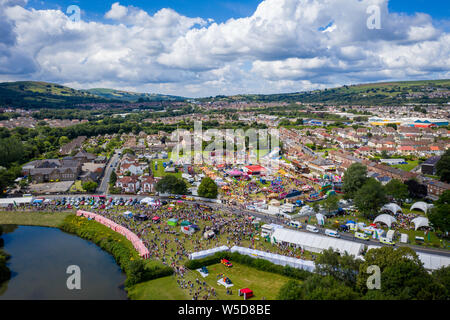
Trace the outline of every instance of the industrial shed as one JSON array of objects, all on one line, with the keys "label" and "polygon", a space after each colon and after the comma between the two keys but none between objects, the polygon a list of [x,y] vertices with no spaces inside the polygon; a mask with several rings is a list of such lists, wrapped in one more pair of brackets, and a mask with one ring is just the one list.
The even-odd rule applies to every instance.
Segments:
[{"label": "industrial shed", "polygon": [[340,252],[341,254],[345,252],[356,257],[361,255],[365,248],[365,245],[361,243],[328,237],[314,234],[286,229],[276,229],[271,237],[272,241],[277,243],[284,242],[300,247],[308,251],[319,253],[327,249],[331,248]]}]

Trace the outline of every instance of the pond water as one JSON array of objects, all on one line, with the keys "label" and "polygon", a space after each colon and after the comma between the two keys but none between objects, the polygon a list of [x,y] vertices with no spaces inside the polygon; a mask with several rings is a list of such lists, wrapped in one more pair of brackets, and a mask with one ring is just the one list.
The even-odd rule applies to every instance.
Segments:
[{"label": "pond water", "polygon": [[[64,232],[56,228],[28,226],[3,225],[4,250],[12,256],[7,264],[12,273],[12,277],[7,283],[0,287],[0,300],[22,299],[31,300],[51,300],[55,299],[70,300],[100,299],[117,300],[127,299],[127,295],[123,287],[126,278],[112,256],[94,244],[78,237]],[[74,276],[73,271],[66,274],[67,268],[73,264],[80,268],[80,289],[69,290],[67,286],[68,278]],[[75,283],[73,280],[68,283]]]}]

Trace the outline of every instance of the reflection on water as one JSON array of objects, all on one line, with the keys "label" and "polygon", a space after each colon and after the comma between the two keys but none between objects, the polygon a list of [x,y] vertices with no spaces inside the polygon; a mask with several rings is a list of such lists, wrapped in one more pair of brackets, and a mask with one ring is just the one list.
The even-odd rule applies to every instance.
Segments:
[{"label": "reflection on water", "polygon": [[[13,299],[41,300],[46,299],[126,299],[127,295],[123,288],[123,284],[126,278],[115,262],[113,257],[92,243],[55,228],[28,226],[4,226],[4,250],[10,254],[11,258],[8,262],[8,266],[12,273],[10,281],[0,288],[0,300]],[[72,275],[66,273],[67,267],[71,265],[78,265],[81,270],[81,290],[69,290],[66,285],[67,279]]]}]

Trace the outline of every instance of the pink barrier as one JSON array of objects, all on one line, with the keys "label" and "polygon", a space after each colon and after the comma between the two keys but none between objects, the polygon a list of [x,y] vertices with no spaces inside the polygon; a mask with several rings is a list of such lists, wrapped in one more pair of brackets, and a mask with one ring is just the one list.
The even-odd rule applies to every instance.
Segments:
[{"label": "pink barrier", "polygon": [[124,236],[132,243],[134,247],[138,252],[141,257],[145,259],[149,258],[149,252],[140,238],[132,232],[124,227],[119,225],[116,223],[102,216],[89,212],[81,210],[78,210],[76,214],[78,216],[82,216],[93,219],[97,222],[101,223],[114,231]]}]

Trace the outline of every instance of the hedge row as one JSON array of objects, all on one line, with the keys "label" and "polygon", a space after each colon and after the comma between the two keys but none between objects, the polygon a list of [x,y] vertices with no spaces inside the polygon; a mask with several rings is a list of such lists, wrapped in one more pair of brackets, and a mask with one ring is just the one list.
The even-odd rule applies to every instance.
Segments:
[{"label": "hedge row", "polygon": [[127,275],[127,280],[125,284],[127,287],[135,284],[141,282],[173,274],[173,270],[169,267],[162,265],[155,265],[151,267],[147,267],[147,262],[140,257],[130,241],[120,234],[101,224],[83,217],[79,217],[74,215],[69,215],[59,227],[63,231],[74,234],[80,237],[91,241],[107,252],[113,255],[117,263]]},{"label": "hedge row", "polygon": [[185,263],[185,266],[189,269],[193,270],[206,266],[214,264],[220,263],[220,260],[224,258],[229,260],[235,262],[254,268],[261,271],[271,272],[295,279],[304,280],[313,274],[305,270],[293,268],[294,267],[277,265],[269,261],[262,259],[257,258],[253,258],[249,256],[240,254],[236,252],[233,253],[229,252],[219,252],[213,255],[202,259],[194,260],[190,260]]},{"label": "hedge row", "polygon": [[[7,261],[8,260],[10,256],[1,249],[0,250],[0,284],[1,284],[5,281],[9,280],[11,275],[11,271],[9,269],[6,265]],[[0,248],[3,247],[3,238],[0,238]],[[0,227],[0,237],[3,233],[3,230],[1,224]]]}]

